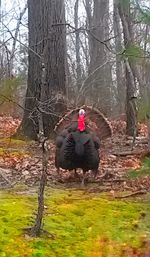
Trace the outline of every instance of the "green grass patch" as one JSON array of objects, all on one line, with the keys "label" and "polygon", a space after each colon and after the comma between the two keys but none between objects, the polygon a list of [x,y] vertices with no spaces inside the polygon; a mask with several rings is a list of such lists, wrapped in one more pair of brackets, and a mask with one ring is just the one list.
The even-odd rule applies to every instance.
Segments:
[{"label": "green grass patch", "polygon": [[131,179],[138,178],[136,177],[150,176],[150,158],[146,157],[143,162],[143,164],[141,168],[139,169],[133,170],[129,170],[127,174],[128,178]]},{"label": "green grass patch", "polygon": [[[140,248],[141,237],[150,236],[150,205],[146,203],[115,201],[109,200],[105,197],[99,194],[85,194],[82,191],[56,190],[47,190],[45,202],[46,206],[44,220],[44,229],[53,234],[54,239],[44,235],[42,238],[32,238],[25,234],[23,229],[32,225],[37,202],[37,195],[10,193],[12,192],[0,192],[0,256],[11,257],[95,257],[110,256],[121,257],[129,255],[122,255],[122,250],[125,245],[129,247]],[[144,217],[140,214],[144,212]]]}]

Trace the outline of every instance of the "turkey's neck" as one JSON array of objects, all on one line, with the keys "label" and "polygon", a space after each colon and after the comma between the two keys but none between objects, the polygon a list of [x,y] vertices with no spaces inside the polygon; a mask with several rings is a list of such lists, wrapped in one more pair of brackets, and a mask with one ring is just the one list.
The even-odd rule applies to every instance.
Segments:
[{"label": "turkey's neck", "polygon": [[85,131],[85,116],[84,115],[80,115],[78,119],[78,130],[81,132]]}]

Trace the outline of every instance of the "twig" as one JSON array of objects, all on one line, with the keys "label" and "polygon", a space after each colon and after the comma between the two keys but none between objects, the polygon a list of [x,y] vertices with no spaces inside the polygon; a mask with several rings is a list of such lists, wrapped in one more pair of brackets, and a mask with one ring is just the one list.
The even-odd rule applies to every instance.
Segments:
[{"label": "twig", "polygon": [[[113,39],[117,37],[119,35],[116,35],[107,39],[103,40],[103,41],[94,34],[93,35],[92,29],[94,28],[84,28],[83,26],[76,29],[75,27],[68,23],[55,23],[57,24],[52,24],[52,27],[59,26],[67,26],[71,28],[73,30],[69,33],[83,32],[81,33],[86,32],[97,41],[105,46],[107,50],[113,54],[118,56],[122,56],[126,51],[126,48],[124,51],[118,52],[113,51],[108,45],[107,42],[108,42]],[[133,57],[140,58],[149,59],[150,57],[149,55],[145,56],[138,55],[128,54],[128,57]]]},{"label": "twig", "polygon": [[22,106],[12,99],[2,94],[0,94],[0,98],[1,97],[8,101],[8,102],[12,102],[13,103],[19,107],[24,110],[28,110],[29,112],[29,109],[27,109]]},{"label": "twig", "polygon": [[[29,46],[25,46],[27,45],[23,43],[19,40],[17,38],[16,41],[20,43],[22,45],[27,49],[33,53],[41,60],[42,56],[40,55],[31,48]],[[15,39],[15,38],[9,28],[3,23],[2,22],[3,25],[7,30],[11,36],[14,41]]]},{"label": "twig", "polygon": [[119,179],[113,179],[109,180],[111,179],[103,180],[103,182],[111,182],[109,183],[117,182],[115,183],[119,182],[122,183],[120,182],[125,182],[127,180],[125,179],[119,178],[121,179],[117,178]]}]

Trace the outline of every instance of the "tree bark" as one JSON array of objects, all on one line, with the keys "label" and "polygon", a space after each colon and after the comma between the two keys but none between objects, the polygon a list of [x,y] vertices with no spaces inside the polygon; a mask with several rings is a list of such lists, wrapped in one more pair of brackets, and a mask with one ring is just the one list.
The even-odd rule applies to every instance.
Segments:
[{"label": "tree bark", "polygon": [[[126,110],[127,122],[126,133],[131,136],[136,136],[137,130],[137,113],[136,94],[136,82],[135,74],[133,71],[133,64],[130,57],[126,56],[128,57],[125,57],[125,62],[126,82]],[[117,0],[117,4],[119,13],[121,20],[123,29],[124,43],[125,50],[132,46],[133,44],[132,31],[132,27],[130,15],[130,0],[126,1],[125,5],[122,0]]]},{"label": "tree bark", "polygon": [[[44,135],[49,137],[57,120],[64,107],[64,98],[66,91],[65,83],[66,81],[65,75],[66,61],[66,35],[65,26],[59,25],[65,23],[65,9],[63,0],[28,0],[29,37],[29,49],[33,50],[29,52],[28,86],[25,101],[25,110],[22,122],[17,132],[17,136],[21,134],[33,139],[37,139],[37,135],[39,131],[38,115],[40,111],[43,116]],[[44,85],[44,102],[41,102],[41,68],[42,56],[44,56],[46,73],[46,82]]]},{"label": "tree bark", "polygon": [[[111,85],[112,81],[111,74],[111,70],[109,62],[107,61],[108,57],[108,50],[106,50],[104,44],[102,44],[99,41],[104,41],[108,37],[109,33],[108,29],[109,25],[108,26],[109,6],[109,0],[94,0],[94,7],[91,28],[89,28],[90,30],[89,41],[90,45],[89,50],[90,48],[90,66],[89,73],[91,73],[99,67],[101,67],[97,76],[93,82],[92,85],[92,89],[90,92],[94,102],[96,101],[101,110],[106,114],[110,114],[111,106]],[[95,37],[99,39],[100,40],[96,40]]]},{"label": "tree bark", "polygon": [[[92,18],[93,20],[92,11],[92,1],[94,0],[85,0],[85,4],[86,16],[86,24],[87,28],[92,29]],[[92,48],[91,50],[92,44],[92,38],[90,34],[89,33],[88,38],[89,52],[90,58],[91,60],[91,54]],[[90,74],[90,65],[88,65],[88,68]]]},{"label": "tree bark", "polygon": [[76,0],[74,8],[74,20],[76,32],[75,35],[76,38],[75,39],[76,57],[76,74],[77,86],[78,90],[80,89],[81,85],[81,67],[80,50],[80,33],[78,29],[79,27],[79,14],[78,16],[79,8],[79,0]]},{"label": "tree bark", "polygon": [[116,53],[116,70],[117,88],[117,108],[118,114],[121,114],[125,112],[125,85],[124,81],[125,77],[123,63],[119,54],[118,56],[118,54],[122,49],[122,40],[121,33],[122,35],[121,26],[121,22],[118,10],[116,3],[116,0],[114,0],[113,11],[113,24],[115,39],[115,50],[117,54]]}]

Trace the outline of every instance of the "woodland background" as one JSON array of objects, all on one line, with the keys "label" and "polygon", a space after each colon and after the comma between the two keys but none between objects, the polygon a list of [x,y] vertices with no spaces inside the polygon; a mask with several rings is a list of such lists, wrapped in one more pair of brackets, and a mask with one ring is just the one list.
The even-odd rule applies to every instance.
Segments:
[{"label": "woodland background", "polygon": [[[7,257],[88,257],[123,257],[142,257],[149,256],[150,248],[150,157],[150,26],[150,0],[132,0],[4,0],[0,0],[0,197],[0,256]],[[100,172],[95,182],[91,178],[91,172],[87,172],[86,184],[84,189],[80,186],[82,171],[78,171],[78,177],[74,177],[74,172],[61,170],[61,177],[57,174],[54,161],[55,157],[55,147],[53,138],[55,125],[66,111],[82,106],[84,104],[96,107],[107,117],[113,132],[112,137],[101,142],[100,153]],[[44,140],[49,144],[43,144]]]},{"label": "woodland background", "polygon": [[[17,117],[23,117],[21,129],[25,135],[31,138],[36,138],[36,135],[39,130],[39,116],[42,116],[45,133],[49,134],[52,130],[56,121],[56,117],[60,116],[59,109],[63,110],[59,100],[64,101],[68,108],[72,108],[76,106],[80,106],[84,103],[98,107],[107,117],[117,118],[121,116],[122,118],[127,120],[127,134],[134,135],[136,129],[137,119],[142,120],[149,116],[150,78],[149,70],[150,48],[150,5],[149,1],[127,0],[101,0],[97,1],[92,0],[60,1],[39,1],[30,0],[27,7],[26,1],[1,1],[0,6],[0,22],[1,26],[0,33],[0,54],[1,58],[0,67],[0,98],[1,114],[7,113]],[[45,73],[44,81],[42,81],[43,73],[42,65],[44,65]],[[56,107],[56,102],[59,102]]]}]

